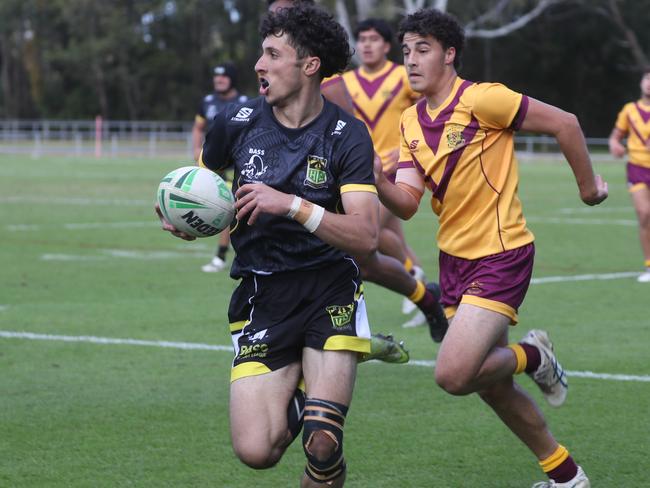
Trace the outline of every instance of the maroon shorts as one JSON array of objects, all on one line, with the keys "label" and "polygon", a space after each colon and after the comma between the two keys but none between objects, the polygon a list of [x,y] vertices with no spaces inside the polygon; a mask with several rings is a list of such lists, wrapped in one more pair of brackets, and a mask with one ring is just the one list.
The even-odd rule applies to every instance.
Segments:
[{"label": "maroon shorts", "polygon": [[459,258],[440,251],[439,259],[440,275],[440,284],[442,292],[441,302],[448,317],[453,316],[460,303],[467,303],[498,312],[510,317],[512,325],[517,324],[517,311],[524,299],[531,279],[534,259],[534,244],[530,243],[519,248],[473,260]]},{"label": "maroon shorts", "polygon": [[641,166],[628,162],[626,167],[628,188],[631,192],[644,186],[650,189],[650,168],[645,167]]}]

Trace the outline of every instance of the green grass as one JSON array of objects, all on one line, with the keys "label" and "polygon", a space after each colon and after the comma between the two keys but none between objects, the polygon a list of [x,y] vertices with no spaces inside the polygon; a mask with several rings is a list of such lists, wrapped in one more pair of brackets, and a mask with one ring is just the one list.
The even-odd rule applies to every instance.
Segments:
[{"label": "green grass", "polygon": [[[229,345],[226,308],[235,283],[225,274],[204,274],[198,269],[210,258],[216,239],[185,243],[159,231],[152,209],[157,182],[168,171],[187,163],[179,160],[42,158],[0,156],[1,243],[0,330],[45,334],[177,341]],[[276,468],[262,472],[250,470],[238,462],[230,450],[227,413],[230,352],[167,349],[154,347],[37,341],[0,337],[0,487],[208,487],[232,488],[297,486],[304,461],[302,450],[296,442]],[[533,457],[476,397],[451,398],[435,385],[430,368],[373,363],[360,366],[355,398],[346,425],[345,450],[349,468],[348,487],[526,487],[543,477]],[[642,261],[635,226],[615,222],[635,219],[624,183],[622,164],[600,164],[598,169],[610,183],[611,198],[600,208],[589,209],[580,203],[569,167],[558,163],[522,163],[521,196],[537,242],[535,277],[609,273],[640,270]],[[514,340],[535,326],[549,330],[567,370],[650,376],[648,300],[650,288],[627,278],[532,285],[520,314],[521,325],[511,331]],[[586,469],[594,486],[647,487],[647,453],[650,448],[650,383],[570,377],[571,391],[566,405],[557,411],[547,407],[526,377],[520,381],[539,401],[556,436]],[[414,360],[434,360],[437,351],[424,328],[402,329],[401,298],[369,283],[366,295],[374,331],[391,332],[406,340]],[[434,218],[424,203],[420,213],[406,225],[407,234],[431,278],[437,274]],[[566,219],[597,220],[602,224],[568,224]],[[69,224],[94,224],[80,228]]]}]

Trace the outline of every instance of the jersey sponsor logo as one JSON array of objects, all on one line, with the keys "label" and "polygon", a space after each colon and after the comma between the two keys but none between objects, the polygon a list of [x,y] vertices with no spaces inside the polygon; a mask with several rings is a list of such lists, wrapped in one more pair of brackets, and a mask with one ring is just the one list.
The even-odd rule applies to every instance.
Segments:
[{"label": "jersey sponsor logo", "polygon": [[419,140],[415,139],[410,142],[408,148],[412,151],[416,150],[417,147],[419,143]]},{"label": "jersey sponsor logo", "polygon": [[249,146],[249,154],[260,155],[258,156],[263,156],[265,153],[264,149],[250,148]]},{"label": "jersey sponsor logo", "polygon": [[446,138],[448,147],[453,150],[465,144],[465,140],[462,132],[466,128],[462,125],[458,124],[449,124],[446,129]]},{"label": "jersey sponsor logo", "polygon": [[331,319],[333,327],[338,329],[345,328],[349,328],[354,310],[354,303],[347,305],[336,305],[325,307]]},{"label": "jersey sponsor logo", "polygon": [[319,156],[312,155],[308,155],[307,162],[307,168],[306,177],[304,181],[304,185],[317,189],[325,187],[327,182],[327,175],[326,171],[327,163],[327,159]]},{"label": "jersey sponsor logo", "polygon": [[465,292],[466,294],[473,295],[480,295],[483,291],[483,284],[479,281],[472,281]]},{"label": "jersey sponsor logo", "polygon": [[244,122],[248,122],[249,118],[253,111],[253,109],[248,107],[242,107],[235,116],[230,119],[233,121]]},{"label": "jersey sponsor logo", "polygon": [[250,344],[242,344],[236,357],[239,359],[256,357],[261,358],[266,357],[269,347],[265,342],[261,342],[266,335],[268,329],[264,329],[246,338]]},{"label": "jersey sponsor logo", "polygon": [[343,129],[347,124],[347,123],[341,120],[338,120],[335,127],[334,131],[332,131],[331,135],[341,135]]},{"label": "jersey sponsor logo", "polygon": [[260,180],[258,179],[267,172],[268,166],[264,162],[261,156],[257,154],[252,154],[248,162],[244,164],[244,166],[240,174],[249,180],[254,180],[252,181]]}]

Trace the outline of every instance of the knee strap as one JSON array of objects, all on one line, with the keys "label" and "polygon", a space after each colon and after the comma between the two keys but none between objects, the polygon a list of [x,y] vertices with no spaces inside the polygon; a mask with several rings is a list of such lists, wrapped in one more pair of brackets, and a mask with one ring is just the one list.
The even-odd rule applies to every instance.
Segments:
[{"label": "knee strap", "polygon": [[291,437],[291,442],[298,436],[303,426],[305,405],[306,397],[304,391],[298,388],[295,391],[294,395],[290,401],[288,406],[287,413],[288,427]]},{"label": "knee strap", "polygon": [[303,439],[303,447],[308,461],[305,471],[307,475],[316,482],[323,483],[337,478],[345,471],[346,467],[343,455],[343,428],[348,407],[332,401],[313,399],[306,399],[305,408]]}]

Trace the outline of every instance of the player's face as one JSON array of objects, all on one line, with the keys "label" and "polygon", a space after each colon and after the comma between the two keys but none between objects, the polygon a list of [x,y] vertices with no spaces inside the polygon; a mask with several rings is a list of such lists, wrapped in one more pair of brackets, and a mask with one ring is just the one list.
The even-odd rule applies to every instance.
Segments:
[{"label": "player's face", "polygon": [[360,32],[356,42],[356,51],[363,65],[366,66],[373,67],[378,65],[385,61],[387,55],[390,49],[390,44],[374,29]]},{"label": "player's face", "polygon": [[221,94],[225,93],[229,91],[231,87],[231,80],[228,76],[220,75],[215,75],[213,78],[213,84],[215,92]]},{"label": "player's face", "polygon": [[445,50],[438,40],[429,35],[424,37],[419,34],[406,32],[403,38],[402,49],[404,64],[408,73],[410,83],[412,88],[426,96],[435,94],[445,80],[454,69],[453,62],[455,58],[455,48],[451,47]]},{"label": "player's face", "polygon": [[643,97],[650,98],[650,73],[646,73],[643,77],[641,81],[640,88],[641,86],[641,93]]},{"label": "player's face", "polygon": [[262,43],[262,54],[256,63],[255,68],[260,84],[259,94],[265,97],[267,102],[272,105],[283,105],[300,90],[305,81],[301,72],[302,63],[299,62],[296,51],[288,42],[286,33],[279,37],[271,34]]}]

